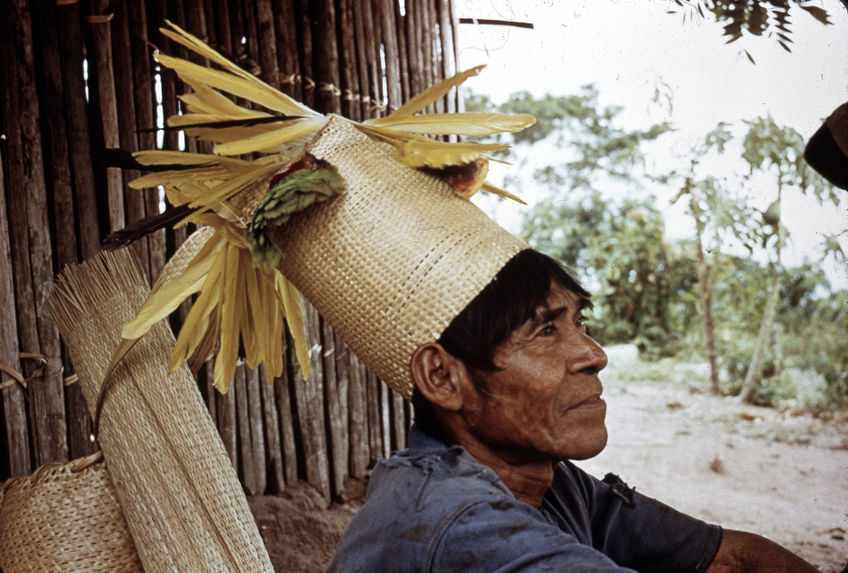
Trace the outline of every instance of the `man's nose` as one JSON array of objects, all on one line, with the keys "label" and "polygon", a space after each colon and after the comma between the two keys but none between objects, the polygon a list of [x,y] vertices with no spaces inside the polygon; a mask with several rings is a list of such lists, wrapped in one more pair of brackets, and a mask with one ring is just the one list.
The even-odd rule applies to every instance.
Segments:
[{"label": "man's nose", "polygon": [[568,368],[571,372],[575,373],[584,371],[599,372],[607,366],[608,360],[606,354],[599,344],[587,335],[581,333],[581,337],[578,345],[573,350],[573,352],[569,359]]}]

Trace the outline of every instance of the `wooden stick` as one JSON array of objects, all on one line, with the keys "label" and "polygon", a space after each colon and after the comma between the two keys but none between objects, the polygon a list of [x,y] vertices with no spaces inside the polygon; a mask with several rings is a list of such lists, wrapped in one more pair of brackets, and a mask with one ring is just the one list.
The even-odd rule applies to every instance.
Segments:
[{"label": "wooden stick", "polygon": [[[2,387],[2,402],[5,432],[8,442],[8,463],[11,476],[26,475],[32,471],[27,424],[24,389],[16,383]],[[5,183],[3,173],[3,156],[0,148],[0,316],[15,317],[15,303],[11,249],[5,197]],[[0,320],[0,363],[20,372],[17,320]],[[7,381],[5,375],[2,380]]]},{"label": "wooden stick", "polygon": [[[3,59],[5,84],[3,91],[3,117],[16,119],[7,123],[6,132],[9,154],[7,162],[6,183],[11,191],[6,207],[8,216],[20,344],[20,351],[46,356],[46,364],[28,391],[31,429],[36,465],[67,459],[65,412],[61,375],[62,369],[59,338],[55,326],[47,313],[45,303],[53,276],[53,267],[50,230],[47,218],[48,205],[43,162],[37,89],[34,83],[33,39],[28,3],[24,0],[5,3],[2,21],[8,26],[4,45],[14,50]],[[23,374],[29,377],[38,368],[31,363],[24,363]]]}]

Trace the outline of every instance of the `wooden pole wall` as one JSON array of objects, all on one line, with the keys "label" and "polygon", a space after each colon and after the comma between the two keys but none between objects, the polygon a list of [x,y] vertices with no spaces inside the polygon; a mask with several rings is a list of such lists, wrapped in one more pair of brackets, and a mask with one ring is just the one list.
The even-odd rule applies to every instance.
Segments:
[{"label": "wooden pole wall", "polygon": [[[91,257],[109,232],[160,210],[160,190],[129,191],[126,183],[139,174],[102,165],[97,152],[114,146],[130,151],[154,147],[209,152],[211,146],[163,129],[162,119],[179,111],[176,96],[186,89],[175,76],[157,71],[150,55],[154,47],[204,63],[163,37],[158,30],[166,18],[182,26],[264,80],[321,112],[341,114],[356,120],[383,115],[432,82],[453,73],[455,25],[449,0],[188,0],[94,0],[47,2],[12,0],[0,3],[0,188],[0,363],[16,375],[0,372],[0,479],[32,472],[40,464],[83,456],[91,451],[90,421],[77,386],[64,384],[74,372],[43,303],[61,266]],[[305,381],[294,360],[291,342],[286,340],[287,368],[279,378],[268,382],[264,369],[238,368],[231,391],[223,396],[212,390],[209,364],[200,370],[197,383],[248,494],[277,493],[298,479],[309,482],[328,500],[341,495],[349,478],[364,478],[378,458],[405,446],[411,415],[409,405],[378,381],[310,305],[306,312],[313,375]],[[152,281],[188,233],[185,229],[156,232],[132,247]],[[190,307],[188,302],[169,319],[176,330]],[[457,109],[456,99],[439,102],[438,109]]]}]

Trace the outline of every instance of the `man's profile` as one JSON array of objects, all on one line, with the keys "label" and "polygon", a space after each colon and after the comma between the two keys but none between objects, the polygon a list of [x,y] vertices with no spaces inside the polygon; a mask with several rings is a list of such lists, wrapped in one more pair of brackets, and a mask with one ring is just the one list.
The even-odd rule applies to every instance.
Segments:
[{"label": "man's profile", "polygon": [[340,542],[327,571],[815,571],[813,567],[785,549],[757,535],[720,528],[684,514],[634,491],[612,473],[598,481],[569,462],[597,455],[606,445],[605,410],[599,374],[607,364],[606,355],[585,330],[583,311],[590,303],[589,295],[568,272],[549,257],[528,249],[514,256],[451,323],[438,340],[418,346],[411,359],[415,421],[407,449],[378,464],[371,478],[367,499]]}]

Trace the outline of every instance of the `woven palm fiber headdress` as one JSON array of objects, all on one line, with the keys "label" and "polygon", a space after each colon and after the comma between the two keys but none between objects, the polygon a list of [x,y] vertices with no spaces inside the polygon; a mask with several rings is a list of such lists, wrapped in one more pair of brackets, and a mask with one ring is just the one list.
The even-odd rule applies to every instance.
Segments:
[{"label": "woven palm fiber headdress", "polygon": [[[170,118],[168,124],[216,144],[211,155],[168,151],[143,151],[133,155],[142,168],[155,171],[130,183],[134,189],[162,185],[174,208],[166,219],[203,225],[168,262],[140,313],[122,330],[125,339],[136,340],[189,296],[200,292],[180,332],[169,365],[173,370],[186,360],[194,369],[217,349],[214,384],[225,392],[234,372],[240,339],[249,367],[264,362],[269,375],[278,376],[283,369],[283,317],[289,326],[304,377],[309,376],[300,291],[305,295],[359,357],[392,388],[409,400],[413,392],[408,363],[417,345],[434,340],[510,258],[525,246],[467,200],[478,188],[518,199],[484,182],[488,153],[508,147],[497,143],[442,142],[423,135],[482,135],[521,129],[535,122],[532,116],[472,113],[417,113],[481,70],[462,72],[421,92],[387,117],[356,123],[334,115],[321,115],[260,81],[176,26],[162,33],[222,68],[214,69],[161,54],[155,56],[160,64],[175,71],[194,92],[181,97],[188,113]],[[217,90],[221,90],[257,104],[251,110],[235,104]],[[254,152],[254,160],[232,157]],[[144,223],[124,235],[135,236]]]}]

